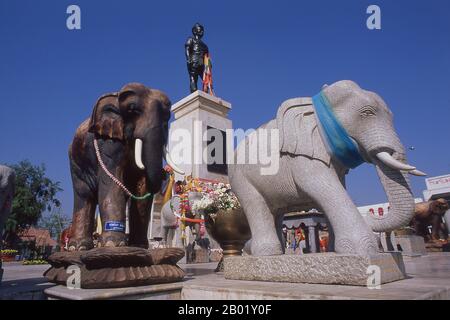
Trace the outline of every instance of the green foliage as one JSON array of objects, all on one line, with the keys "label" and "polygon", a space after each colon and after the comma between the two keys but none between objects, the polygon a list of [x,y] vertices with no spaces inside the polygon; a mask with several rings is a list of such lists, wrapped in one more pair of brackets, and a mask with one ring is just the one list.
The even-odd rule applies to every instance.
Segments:
[{"label": "green foliage", "polygon": [[18,252],[17,250],[9,249],[3,249],[5,250],[0,250],[0,256],[13,256],[17,254]]},{"label": "green foliage", "polygon": [[45,175],[46,171],[45,165],[36,166],[32,164],[27,159],[14,165],[7,165],[15,170],[16,178],[16,184],[15,193],[12,205],[12,212],[6,224],[6,231],[9,233],[17,233],[18,230],[22,230],[32,225],[36,225],[43,212],[48,211],[55,207],[60,207],[60,201],[56,198],[56,194],[61,191],[60,182],[54,182]]},{"label": "green foliage", "polygon": [[49,263],[45,260],[41,259],[35,259],[33,260],[25,260],[21,263],[24,265],[40,265],[47,264]]},{"label": "green foliage", "polygon": [[42,215],[42,216],[38,223],[38,227],[49,230],[50,236],[54,239],[58,241],[63,230],[68,227],[70,223],[70,219],[68,217],[64,216],[60,207],[55,208],[50,212]]}]

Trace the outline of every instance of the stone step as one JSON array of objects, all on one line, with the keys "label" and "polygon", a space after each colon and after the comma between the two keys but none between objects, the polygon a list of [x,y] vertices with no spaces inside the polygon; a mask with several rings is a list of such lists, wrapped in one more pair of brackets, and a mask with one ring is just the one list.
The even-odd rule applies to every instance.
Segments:
[{"label": "stone step", "polygon": [[369,282],[374,285],[405,279],[405,269],[401,253],[397,252],[389,253],[381,253],[370,256],[361,256],[352,254],[318,253],[299,255],[257,256],[227,257],[224,262],[225,279],[281,282],[325,284],[337,284],[367,286]]},{"label": "stone step", "polygon": [[162,284],[132,287],[108,289],[70,289],[61,285],[46,289],[44,292],[49,300],[179,300],[181,297],[181,291],[184,284],[180,282],[175,283]]},{"label": "stone step", "polygon": [[184,285],[181,295],[181,300],[250,300],[254,301],[259,300],[424,300],[428,299],[435,300],[446,300],[450,299],[450,280],[436,279],[425,279],[411,278],[384,284],[378,289],[371,289],[361,286],[314,284],[255,281],[230,280],[224,279],[223,274],[211,274],[206,276],[188,281]]}]

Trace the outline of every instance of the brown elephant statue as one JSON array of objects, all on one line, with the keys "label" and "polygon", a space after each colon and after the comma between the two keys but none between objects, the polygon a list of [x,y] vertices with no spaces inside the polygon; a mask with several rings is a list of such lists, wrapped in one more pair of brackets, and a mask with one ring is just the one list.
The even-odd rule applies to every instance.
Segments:
[{"label": "brown elephant statue", "polygon": [[6,166],[0,165],[0,235],[2,235],[3,229],[8,217],[11,213],[12,208],[12,204],[15,191],[15,174],[14,170]]},{"label": "brown elephant statue", "polygon": [[[180,171],[170,158],[167,151],[168,127],[171,103],[168,97],[161,91],[149,88],[140,83],[131,83],[124,86],[120,91],[102,95],[95,104],[91,117],[83,122],[78,128],[69,150],[70,164],[74,194],[73,222],[69,244],[69,250],[87,250],[93,248],[93,235],[95,223],[95,212],[98,204],[102,225],[102,232],[98,245],[110,247],[125,246],[148,247],[147,232],[153,195],[160,190],[163,177],[163,158],[178,172]],[[126,234],[126,207],[129,200],[129,234]]]},{"label": "brown elephant statue", "polygon": [[[441,198],[436,200],[432,200],[425,202],[417,203],[415,206],[415,213],[410,225],[413,227],[417,235],[423,236],[426,242],[431,241],[442,239],[447,239],[448,235],[448,230],[445,224],[443,223],[442,218],[446,212],[449,208],[448,202],[444,199]],[[432,227],[431,236],[428,230],[428,225]]]}]

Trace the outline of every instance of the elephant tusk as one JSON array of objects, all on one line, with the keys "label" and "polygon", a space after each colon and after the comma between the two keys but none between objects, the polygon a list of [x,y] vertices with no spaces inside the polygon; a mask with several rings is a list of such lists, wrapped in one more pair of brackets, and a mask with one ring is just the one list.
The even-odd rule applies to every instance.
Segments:
[{"label": "elephant tusk", "polygon": [[380,152],[376,154],[376,157],[382,162],[389,167],[393,169],[399,170],[410,171],[415,170],[416,168],[407,164],[405,164],[393,158],[389,153],[385,152]]},{"label": "elephant tusk", "polygon": [[138,168],[142,170],[146,169],[142,161],[142,151],[143,141],[140,139],[136,139],[135,142],[135,162]]},{"label": "elephant tusk", "polygon": [[417,170],[412,170],[408,172],[410,174],[416,176],[427,176],[427,174],[421,171]]},{"label": "elephant tusk", "polygon": [[165,145],[163,149],[163,152],[164,158],[168,165],[176,172],[181,175],[184,175],[185,173],[182,169],[177,166],[171,158],[169,151],[167,150],[167,146]]}]

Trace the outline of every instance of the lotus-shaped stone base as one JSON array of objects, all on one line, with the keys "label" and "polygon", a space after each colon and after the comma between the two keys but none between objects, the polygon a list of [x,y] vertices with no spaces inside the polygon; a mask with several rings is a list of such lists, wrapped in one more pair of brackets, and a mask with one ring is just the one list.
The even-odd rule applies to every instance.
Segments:
[{"label": "lotus-shaped stone base", "polygon": [[79,268],[80,282],[80,287],[88,289],[99,288],[115,288],[174,282],[183,280],[185,272],[175,264],[184,256],[184,250],[177,248],[165,248],[149,250],[141,248],[131,247],[118,247],[112,248],[105,247],[101,248],[96,248],[88,251],[60,252],[54,254],[49,257],[49,262],[52,266],[44,274],[50,282],[66,285],[69,278],[75,271],[67,269],[71,266],[75,266]]}]

